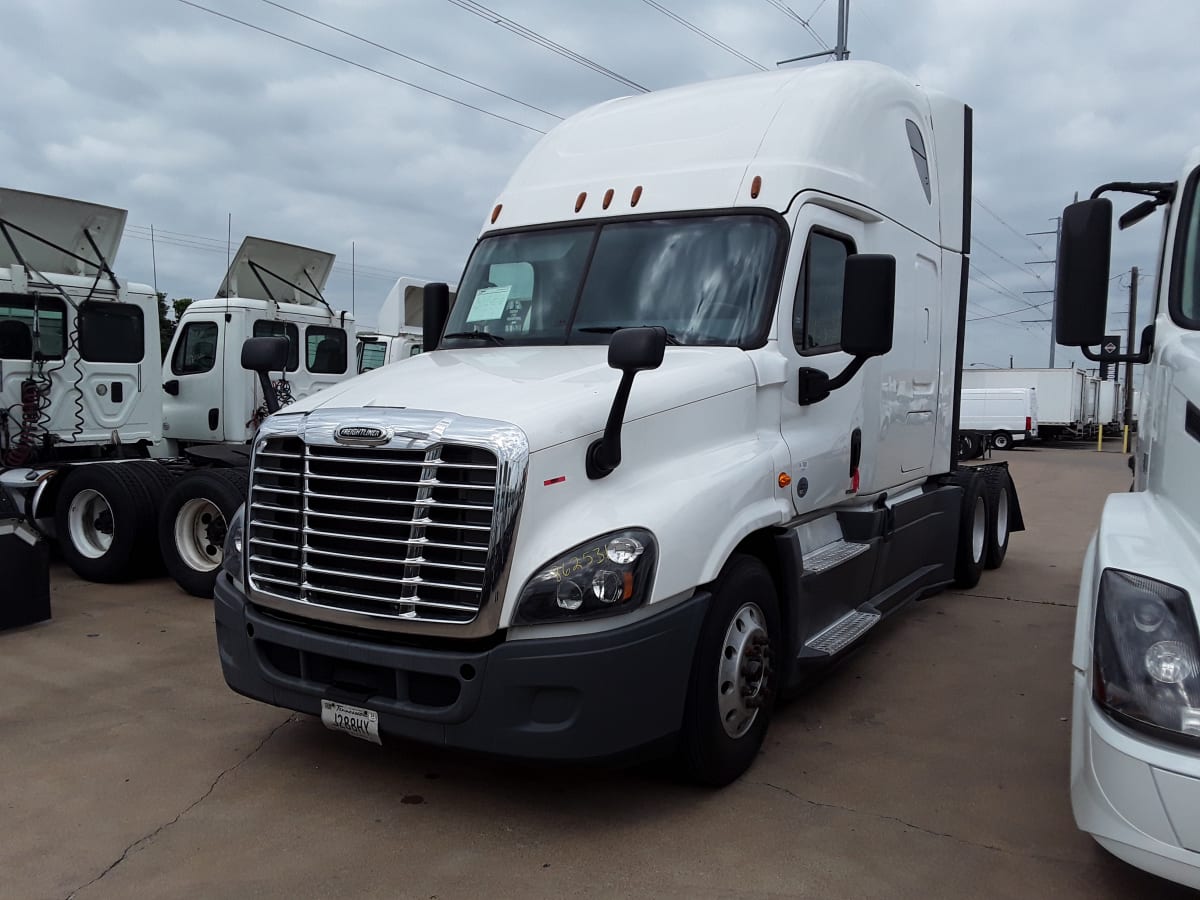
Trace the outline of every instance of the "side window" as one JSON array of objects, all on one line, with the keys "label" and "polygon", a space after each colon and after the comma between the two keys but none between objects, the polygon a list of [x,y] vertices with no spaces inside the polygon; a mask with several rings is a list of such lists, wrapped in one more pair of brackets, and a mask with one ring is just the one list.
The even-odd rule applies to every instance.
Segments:
[{"label": "side window", "polygon": [[913,120],[905,120],[908,139],[919,179],[923,188],[927,201],[931,204],[930,172],[925,144],[919,128]]},{"label": "side window", "polygon": [[362,373],[374,370],[382,366],[386,356],[386,343],[378,341],[359,341],[358,348],[358,372]]},{"label": "side window", "polygon": [[253,326],[252,337],[286,337],[289,342],[289,354],[287,364],[287,371],[292,372],[297,371],[299,367],[299,333],[296,324],[289,322],[283,322],[267,320],[256,320]]},{"label": "side window", "polygon": [[341,374],[347,371],[347,340],[346,333],[343,329],[324,326],[312,325],[306,329],[306,366],[309,372],[316,374]]},{"label": "side window", "polygon": [[802,353],[834,351],[840,348],[844,273],[847,256],[855,252],[853,243],[849,238],[814,230],[809,237],[801,269],[793,315],[793,337],[795,345]]},{"label": "side window", "polygon": [[13,294],[0,294],[0,359],[31,361],[35,348],[47,359],[62,359],[65,351],[64,325],[65,305],[61,299]]},{"label": "side window", "polygon": [[79,350],[81,359],[92,362],[127,363],[141,362],[145,353],[143,310],[132,304],[92,301],[81,305],[78,318],[79,328]]},{"label": "side window", "polygon": [[210,371],[215,366],[219,333],[218,324],[210,322],[191,322],[186,324],[175,348],[171,363],[171,370],[174,375],[185,375],[198,374]]}]

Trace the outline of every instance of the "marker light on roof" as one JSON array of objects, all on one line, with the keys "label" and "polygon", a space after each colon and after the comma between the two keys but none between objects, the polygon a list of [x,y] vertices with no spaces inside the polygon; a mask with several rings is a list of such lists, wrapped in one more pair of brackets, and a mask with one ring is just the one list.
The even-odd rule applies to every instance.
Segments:
[{"label": "marker light on roof", "polygon": [[602,204],[602,208],[606,210],[609,208],[614,195],[614,190],[610,187],[605,193]]},{"label": "marker light on roof", "polygon": [[631,206],[636,207],[640,200],[643,188],[639,185],[634,188],[631,198]]},{"label": "marker light on roof", "polygon": [[502,204],[497,204],[494,208],[492,212],[490,221],[493,225],[497,221],[502,209]]},{"label": "marker light on roof", "polygon": [[587,195],[586,192],[581,192],[578,196],[575,205],[575,212],[578,213],[582,208],[586,200]]},{"label": "marker light on roof", "polygon": [[755,175],[751,183],[750,194],[751,198],[757,198],[761,190],[762,180],[761,176]]}]

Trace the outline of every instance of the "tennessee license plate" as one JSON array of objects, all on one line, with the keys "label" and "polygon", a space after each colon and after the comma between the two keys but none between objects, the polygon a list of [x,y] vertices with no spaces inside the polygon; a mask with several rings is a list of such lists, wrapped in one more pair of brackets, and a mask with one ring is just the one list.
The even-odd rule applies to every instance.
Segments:
[{"label": "tennessee license plate", "polygon": [[323,699],[321,717],[323,724],[329,729],[343,732],[355,737],[377,744],[381,744],[378,725],[378,713],[372,710],[348,705]]}]

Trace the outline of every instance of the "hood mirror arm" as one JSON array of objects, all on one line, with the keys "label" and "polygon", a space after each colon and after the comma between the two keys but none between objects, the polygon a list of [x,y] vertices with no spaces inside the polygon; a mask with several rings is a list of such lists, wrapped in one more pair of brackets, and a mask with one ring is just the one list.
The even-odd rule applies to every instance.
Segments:
[{"label": "hood mirror arm", "polygon": [[609,345],[608,365],[623,372],[607,421],[603,435],[589,446],[585,460],[587,478],[594,480],[606,477],[620,465],[622,456],[621,443],[621,431],[634,378],[638,372],[658,368],[663,360],[667,338],[667,331],[660,325],[621,329],[614,333]]}]

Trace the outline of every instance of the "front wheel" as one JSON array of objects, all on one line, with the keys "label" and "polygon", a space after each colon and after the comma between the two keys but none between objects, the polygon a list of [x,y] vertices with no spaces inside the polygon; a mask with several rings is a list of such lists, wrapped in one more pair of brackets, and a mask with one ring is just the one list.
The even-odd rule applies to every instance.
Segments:
[{"label": "front wheel", "polygon": [[188,593],[198,597],[212,598],[223,557],[223,548],[229,522],[246,497],[248,486],[248,475],[240,469],[208,468],[195,471],[178,480],[166,497],[159,525],[159,542],[162,556],[171,577]]},{"label": "front wheel", "polygon": [[712,599],[695,651],[681,737],[681,760],[692,780],[711,786],[724,786],[737,778],[751,766],[761,747],[767,731],[777,689],[778,676],[774,662],[780,655],[781,630],[776,587],[770,573],[757,558],[738,554],[730,559],[715,583]]}]

